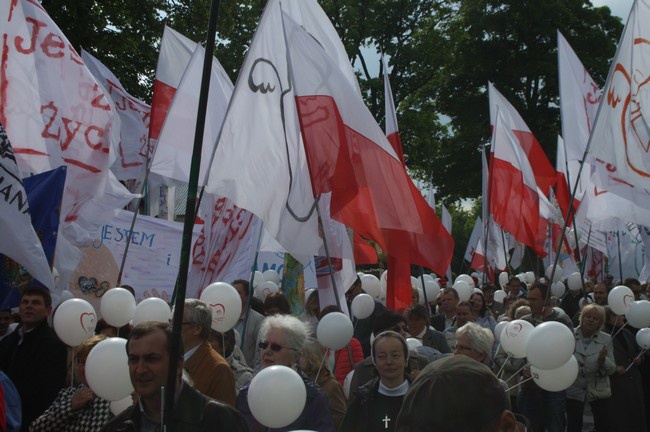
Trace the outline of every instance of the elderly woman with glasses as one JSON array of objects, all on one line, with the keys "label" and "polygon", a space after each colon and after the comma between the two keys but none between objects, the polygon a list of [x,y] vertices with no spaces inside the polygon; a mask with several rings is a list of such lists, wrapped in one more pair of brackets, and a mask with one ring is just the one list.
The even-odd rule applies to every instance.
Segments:
[{"label": "elderly woman with glasses", "polygon": [[[274,315],[266,318],[263,322],[258,336],[261,364],[262,369],[275,365],[279,365],[298,369],[298,362],[308,337],[308,326],[293,315]],[[248,396],[249,386],[244,386],[237,395],[236,406],[237,410],[245,417],[250,431],[255,432],[262,431],[266,432],[281,431],[306,430],[333,432],[335,428],[327,399],[320,388],[303,373],[298,371],[304,381],[307,395],[305,407],[297,420],[283,428],[277,429],[269,428],[261,424],[253,417],[248,402]]]}]

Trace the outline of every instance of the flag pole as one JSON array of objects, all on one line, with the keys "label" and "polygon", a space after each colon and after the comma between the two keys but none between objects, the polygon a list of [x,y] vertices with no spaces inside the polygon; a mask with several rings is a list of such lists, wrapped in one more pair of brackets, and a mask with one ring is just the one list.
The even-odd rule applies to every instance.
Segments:
[{"label": "flag pole", "polygon": [[426,290],[426,286],[424,278],[424,270],[423,266],[419,266],[420,273],[420,277],[422,285],[422,290],[427,312],[427,320],[431,319],[430,318],[431,311],[430,310],[430,306],[427,297]]},{"label": "flag pole", "polygon": [[218,16],[219,0],[211,0],[211,3],[203,67],[195,133],[188,186],[188,191],[181,249],[179,271],[177,279],[171,343],[169,360],[169,366],[165,396],[165,407],[167,411],[166,420],[171,418],[174,408],[174,400],[177,377],[177,361],[181,356],[180,347],[181,331],[186,293],[193,227],[195,222],[197,189],[205,124],[213,53],[215,44],[216,28]]},{"label": "flag pole", "polygon": [[619,270],[621,283],[622,283],[624,279],[623,275],[622,262],[621,252],[620,241],[620,231],[618,230],[616,231],[617,239],[618,260],[619,266]]},{"label": "flag pole", "polygon": [[[487,197],[484,197],[483,206],[487,206],[488,211],[483,213],[485,217],[484,224],[485,227],[484,232],[484,257],[483,282],[485,285],[487,274],[487,259],[488,251],[487,246],[488,242],[490,219],[491,219],[490,215],[489,198],[492,192],[492,176],[489,172],[489,164],[488,166],[488,180]],[[495,132],[499,116],[499,107],[497,106],[495,125],[495,130],[492,131],[490,154],[494,153],[495,142],[496,144],[495,136]],[[483,147],[483,153],[485,150]]]}]

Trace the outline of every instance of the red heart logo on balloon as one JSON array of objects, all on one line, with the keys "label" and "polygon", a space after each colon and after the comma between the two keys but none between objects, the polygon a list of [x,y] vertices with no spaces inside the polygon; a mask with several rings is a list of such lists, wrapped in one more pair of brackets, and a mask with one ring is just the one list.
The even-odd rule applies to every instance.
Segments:
[{"label": "red heart logo on balloon", "polygon": [[80,324],[84,331],[88,333],[93,332],[95,327],[96,317],[95,313],[91,313],[87,312],[86,313],[82,313],[80,316]]},{"label": "red heart logo on balloon", "polygon": [[506,328],[506,332],[509,337],[517,337],[520,332],[521,332],[523,328],[522,324],[518,323],[510,323]]},{"label": "red heart logo on balloon", "polygon": [[226,311],[224,305],[219,303],[215,304],[211,304],[209,305],[211,308],[213,312],[213,321],[215,322],[219,322],[223,320],[225,316]]},{"label": "red heart logo on balloon", "polygon": [[628,307],[635,301],[633,295],[626,294],[623,298],[624,305]]}]

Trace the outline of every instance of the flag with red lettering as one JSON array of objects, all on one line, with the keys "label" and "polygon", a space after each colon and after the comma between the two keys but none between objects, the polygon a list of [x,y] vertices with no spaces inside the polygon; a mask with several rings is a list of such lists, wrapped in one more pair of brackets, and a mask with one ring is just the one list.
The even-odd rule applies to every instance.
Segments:
[{"label": "flag with red lettering", "polygon": [[[283,18],[290,70],[296,96],[296,104],[307,156],[312,185],[316,193],[331,192],[331,215],[363,236],[375,240],[393,256],[406,257],[405,262],[423,265],[443,274],[451,261],[453,241],[411,180],[398,156],[357,93],[315,39],[285,13]],[[390,304],[390,293],[387,294],[387,306],[397,309],[410,305],[410,299],[402,303],[401,292],[395,296],[395,304]]]},{"label": "flag with red lettering", "polygon": [[535,182],[544,195],[548,194],[551,187],[556,183],[556,174],[555,170],[550,163],[540,144],[517,111],[503,95],[497,91],[493,84],[489,82],[490,118],[490,123],[493,129],[495,125],[497,113],[501,115],[504,127],[508,127],[526,156],[533,171]]},{"label": "flag with red lettering", "polygon": [[32,276],[50,289],[54,289],[54,280],[42,245],[33,227],[30,215],[30,208],[12,148],[3,127],[0,122],[0,232],[2,232],[2,241],[0,241],[0,252],[23,266]]},{"label": "flag with red lettering", "polygon": [[188,297],[199,297],[202,290],[211,283],[219,281],[230,283],[237,279],[249,279],[254,259],[260,231],[260,221],[253,214],[234,205],[228,198],[216,197],[212,194],[204,194],[198,215],[205,220],[198,237],[193,246],[187,285]]},{"label": "flag with red lettering", "polygon": [[117,147],[112,149],[116,152],[116,159],[111,168],[118,180],[127,180],[132,179],[143,180],[148,162],[152,154],[152,149],[149,145],[148,137],[151,109],[148,104],[130,95],[124,88],[114,73],[96,58],[86,51],[82,50],[80,55],[90,71],[104,89],[105,94],[110,98],[114,112],[118,114],[120,127],[120,135]]},{"label": "flag with red lettering", "polygon": [[61,229],[67,239],[78,245],[92,238],[90,234],[98,229],[103,219],[113,217],[111,212],[129,202],[133,197],[112,175],[109,169],[115,157],[111,149],[111,136],[120,132],[114,128],[114,115],[102,89],[67,39],[38,2],[26,0],[0,2],[0,39],[2,43],[0,54],[0,118],[13,144],[18,165],[23,174],[40,173],[63,165],[67,166],[67,176],[61,211]]}]

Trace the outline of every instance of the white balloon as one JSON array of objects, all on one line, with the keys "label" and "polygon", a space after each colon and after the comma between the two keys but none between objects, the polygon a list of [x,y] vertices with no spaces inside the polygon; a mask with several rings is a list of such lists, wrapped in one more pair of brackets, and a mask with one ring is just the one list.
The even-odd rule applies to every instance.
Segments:
[{"label": "white balloon", "polygon": [[561,297],[565,294],[566,290],[566,288],[563,282],[559,281],[558,282],[554,282],[551,286],[551,291],[553,296],[560,298]]},{"label": "white balloon", "polygon": [[458,280],[453,284],[452,288],[453,288],[458,292],[459,301],[468,301],[471,296],[473,292],[473,287],[469,285],[466,281],[459,281]]},{"label": "white balloon", "polygon": [[154,297],[149,297],[140,302],[136,307],[133,316],[133,325],[136,325],[142,322],[148,321],[152,321],[168,323],[171,320],[172,316],[171,310],[168,304],[160,298]]},{"label": "white balloon", "polygon": [[416,338],[407,338],[406,341],[408,348],[409,352],[410,351],[416,350],[419,347],[423,346],[422,342]]},{"label": "white balloon", "polygon": [[374,298],[378,299],[381,294],[381,284],[379,279],[375,276],[370,274],[366,274],[361,277],[362,288],[364,292]]},{"label": "white balloon", "polygon": [[564,390],[573,384],[578,374],[578,364],[573,354],[566,363],[557,369],[547,370],[536,368],[535,366],[531,366],[531,372],[533,379],[542,389],[555,392]]},{"label": "white balloon", "polygon": [[89,387],[101,398],[111,401],[119,401],[131,395],[134,390],[130,378],[128,360],[126,349],[127,340],[122,338],[115,337],[102,340],[92,348],[86,360],[85,368],[85,372]]},{"label": "white balloon", "polygon": [[553,321],[549,321],[540,324],[532,330],[528,338],[528,342],[526,352],[526,356],[530,364],[540,369],[547,370],[557,369],[566,363],[573,354],[575,347],[575,338],[573,333],[568,327],[561,323]]},{"label": "white balloon", "polygon": [[97,315],[92,305],[84,299],[74,298],[65,301],[56,309],[53,320],[54,329],[58,337],[66,344],[73,347],[79,345],[81,342],[94,335],[94,331],[97,323]]},{"label": "white balloon", "polygon": [[502,332],[500,342],[505,352],[510,356],[514,358],[522,358],[526,357],[526,350],[528,342],[528,338],[534,327],[532,324],[527,321],[521,320],[514,320],[507,325]]},{"label": "white balloon", "polygon": [[411,287],[414,288],[421,288],[421,281],[420,279],[413,276],[411,276]]},{"label": "white balloon", "polygon": [[501,272],[499,275],[498,280],[499,278],[499,284],[503,287],[508,284],[509,280],[509,274],[506,272]]},{"label": "white balloon", "polygon": [[111,288],[103,295],[101,300],[100,309],[102,316],[107,323],[118,328],[123,326],[130,322],[133,316],[136,306],[136,301],[132,294],[126,289],[119,287]]},{"label": "white balloon", "polygon": [[567,281],[568,289],[573,292],[581,290],[582,286],[582,275],[578,272],[574,272],[568,277]]},{"label": "white balloon", "polygon": [[460,274],[462,275],[458,275],[456,279],[454,280],[454,284],[460,281],[462,281],[466,282],[469,286],[474,287],[475,287],[475,284],[473,279],[469,275],[465,274]]},{"label": "white balloon", "polygon": [[506,298],[507,294],[504,290],[496,290],[494,294],[494,300],[499,303],[503,303],[504,299]]},{"label": "white balloon", "polygon": [[237,322],[241,314],[242,308],[242,301],[237,291],[232,285],[222,282],[216,282],[207,286],[201,294],[200,300],[207,304],[212,312],[212,329],[224,333],[231,329]]},{"label": "white balloon", "polygon": [[110,402],[110,409],[112,413],[116,416],[125,410],[133,405],[133,399],[131,395],[130,395],[120,400]]},{"label": "white balloon", "polygon": [[425,288],[426,298],[428,302],[435,302],[441,291],[440,287],[438,283],[432,279],[430,280],[426,280],[425,283]]},{"label": "white balloon", "polygon": [[508,325],[509,321],[501,321],[497,323],[495,327],[494,334],[496,341],[499,342],[501,338],[502,333],[506,326]]},{"label": "white balloon", "polygon": [[303,380],[297,372],[286,366],[273,365],[265,368],[255,375],[249,386],[248,393],[248,404],[254,418],[263,425],[269,428],[282,428],[294,422],[300,415],[304,409],[306,401],[306,390]]},{"label": "white balloon", "polygon": [[535,275],[533,271],[529,271],[524,274],[525,282],[528,284],[532,284],[535,280]]},{"label": "white balloon", "polygon": [[637,332],[636,337],[636,341],[640,348],[648,350],[649,348],[650,350],[650,328],[642,328]]},{"label": "white balloon", "polygon": [[266,281],[266,280],[262,272],[258,271],[255,271],[253,278],[253,287],[254,289],[258,287],[261,284]]},{"label": "white balloon", "polygon": [[278,292],[280,291],[279,286],[275,283],[271,281],[265,281],[259,284],[255,290],[255,296],[263,301],[272,293]]},{"label": "white balloon", "polygon": [[630,307],[635,301],[634,295],[632,291],[628,286],[620,285],[615,287],[609,292],[608,297],[608,304],[613,312],[618,315],[625,315]]},{"label": "white balloon", "polygon": [[263,276],[266,281],[269,281],[274,283],[277,285],[279,285],[281,279],[279,274],[276,270],[272,269],[269,269],[263,272]]},{"label": "white balloon", "polygon": [[628,310],[625,315],[629,325],[635,328],[640,329],[650,326],[650,301],[643,300],[633,302],[630,306]]},{"label": "white balloon", "polygon": [[345,347],[350,341],[353,335],[353,326],[348,316],[345,315],[339,312],[333,312],[326,315],[319,321],[316,332],[318,341],[325,347],[335,350]]},{"label": "white balloon", "polygon": [[432,277],[430,274],[423,274],[423,277],[425,281],[425,285],[427,281],[434,281],[433,275]]},{"label": "white balloon", "polygon": [[375,307],[375,302],[373,298],[368,294],[358,294],[353,300],[351,305],[351,309],[354,316],[358,319],[363,319],[367,318],[372,315]]},{"label": "white balloon", "polygon": [[[558,265],[555,269],[555,273],[553,273],[553,282],[557,282],[561,280],[563,273],[563,272],[562,268]],[[545,273],[546,277],[550,280],[553,269],[553,268],[552,264],[551,266],[547,267]]]}]

